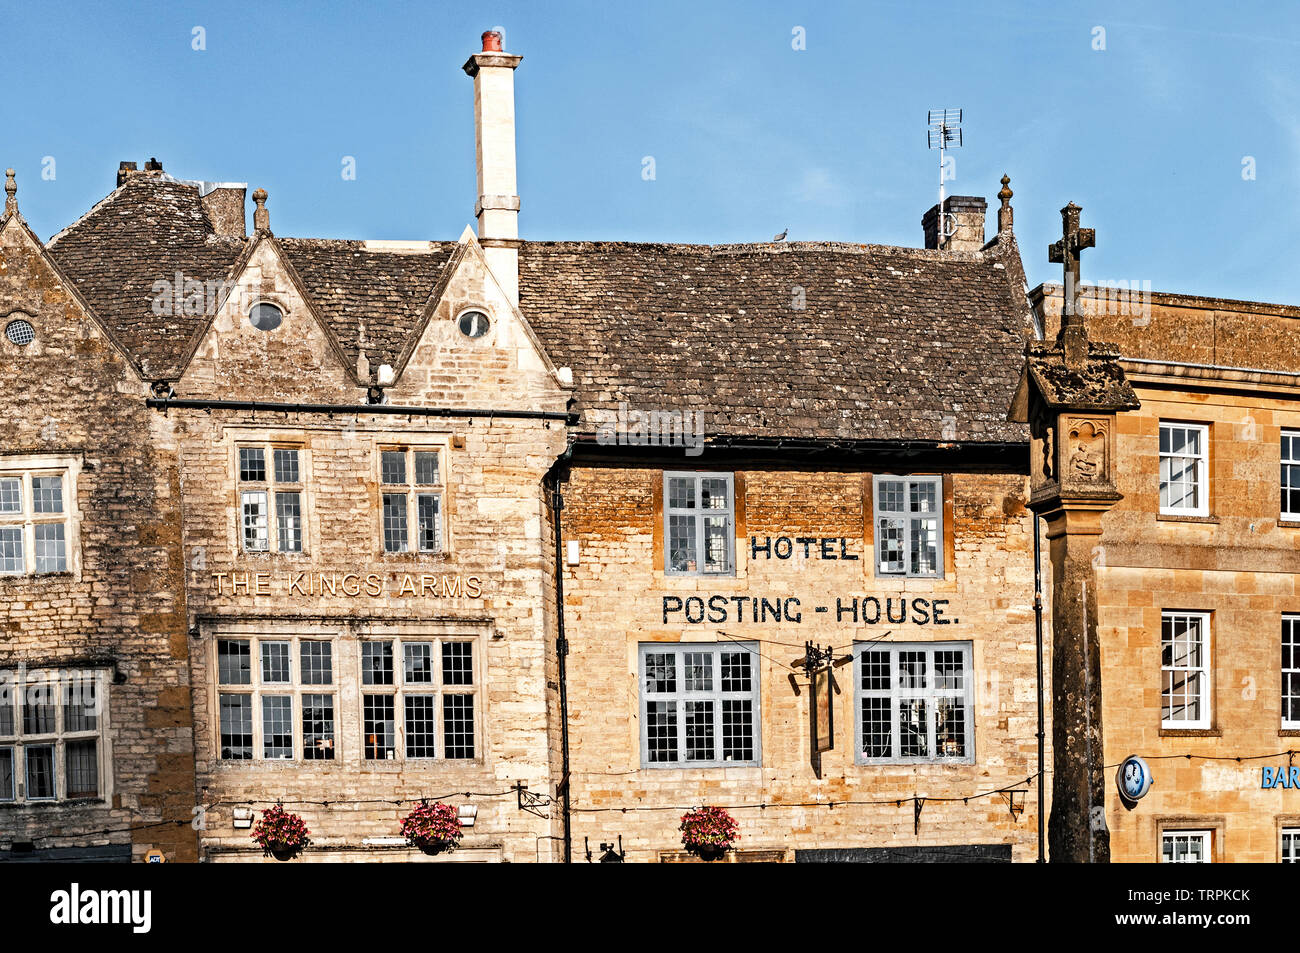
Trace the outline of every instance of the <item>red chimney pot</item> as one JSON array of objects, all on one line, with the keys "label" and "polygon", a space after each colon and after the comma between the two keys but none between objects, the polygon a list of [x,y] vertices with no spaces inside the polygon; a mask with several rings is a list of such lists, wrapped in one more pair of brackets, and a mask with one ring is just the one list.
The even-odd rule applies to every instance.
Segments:
[{"label": "red chimney pot", "polygon": [[502,52],[502,34],[498,31],[489,30],[482,33],[482,48],[483,52]]}]

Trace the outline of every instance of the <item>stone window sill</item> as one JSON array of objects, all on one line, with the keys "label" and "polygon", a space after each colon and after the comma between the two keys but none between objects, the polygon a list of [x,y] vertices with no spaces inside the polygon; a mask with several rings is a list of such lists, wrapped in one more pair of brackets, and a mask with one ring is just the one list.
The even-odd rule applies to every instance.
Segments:
[{"label": "stone window sill", "polygon": [[1278,737],[1300,737],[1300,728],[1281,728],[1278,732]]},{"label": "stone window sill", "polygon": [[1198,516],[1171,514],[1162,514],[1157,514],[1157,520],[1161,521],[1215,525],[1219,524],[1220,520],[1217,516]]},{"label": "stone window sill", "polygon": [[1158,737],[1222,737],[1222,730],[1218,728],[1176,728],[1160,727]]},{"label": "stone window sill", "polygon": [[1276,524],[1280,528],[1289,528],[1300,529],[1300,521],[1295,520],[1279,519]]}]

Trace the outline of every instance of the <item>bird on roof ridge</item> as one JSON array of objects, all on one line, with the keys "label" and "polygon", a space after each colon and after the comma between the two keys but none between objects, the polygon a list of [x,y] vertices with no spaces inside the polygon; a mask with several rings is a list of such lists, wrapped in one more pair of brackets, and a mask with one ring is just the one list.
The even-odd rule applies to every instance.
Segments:
[{"label": "bird on roof ridge", "polygon": [[788,233],[788,227],[780,233],[774,236],[772,240],[774,242],[781,242],[785,240]]}]

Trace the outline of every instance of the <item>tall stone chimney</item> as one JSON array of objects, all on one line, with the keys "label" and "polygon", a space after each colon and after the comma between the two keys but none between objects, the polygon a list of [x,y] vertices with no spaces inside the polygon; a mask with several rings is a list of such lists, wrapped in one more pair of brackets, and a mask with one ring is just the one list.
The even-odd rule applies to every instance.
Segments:
[{"label": "tall stone chimney", "polygon": [[518,212],[520,205],[517,193],[513,73],[523,57],[502,51],[502,38],[500,32],[488,31],[482,34],[483,50],[471,56],[462,69],[474,79],[476,138],[477,185],[478,194],[475,210],[479,240],[492,271],[514,303],[518,305]]},{"label": "tall stone chimney", "polygon": [[944,237],[939,236],[939,205],[934,205],[923,216],[922,223],[926,248],[954,251],[978,251],[985,245],[985,216],[987,204],[982,197],[953,195],[945,198],[944,205],[946,224],[948,235]]}]

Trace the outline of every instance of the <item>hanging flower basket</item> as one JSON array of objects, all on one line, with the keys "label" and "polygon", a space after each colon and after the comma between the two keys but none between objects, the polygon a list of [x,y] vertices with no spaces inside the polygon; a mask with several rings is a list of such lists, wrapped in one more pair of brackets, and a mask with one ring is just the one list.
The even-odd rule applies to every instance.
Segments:
[{"label": "hanging flower basket", "polygon": [[725,855],[739,836],[737,821],[723,808],[705,806],[688,812],[681,819],[682,842],[686,850],[706,861],[718,860]]},{"label": "hanging flower basket", "polygon": [[262,812],[261,816],[252,829],[251,838],[263,848],[264,853],[283,861],[291,860],[310,844],[309,831],[301,817],[291,812],[286,811],[278,804]]},{"label": "hanging flower basket", "polygon": [[455,849],[463,835],[458,809],[452,805],[439,802],[422,802],[414,807],[401,823],[401,832],[408,844],[427,854],[436,854]]}]

